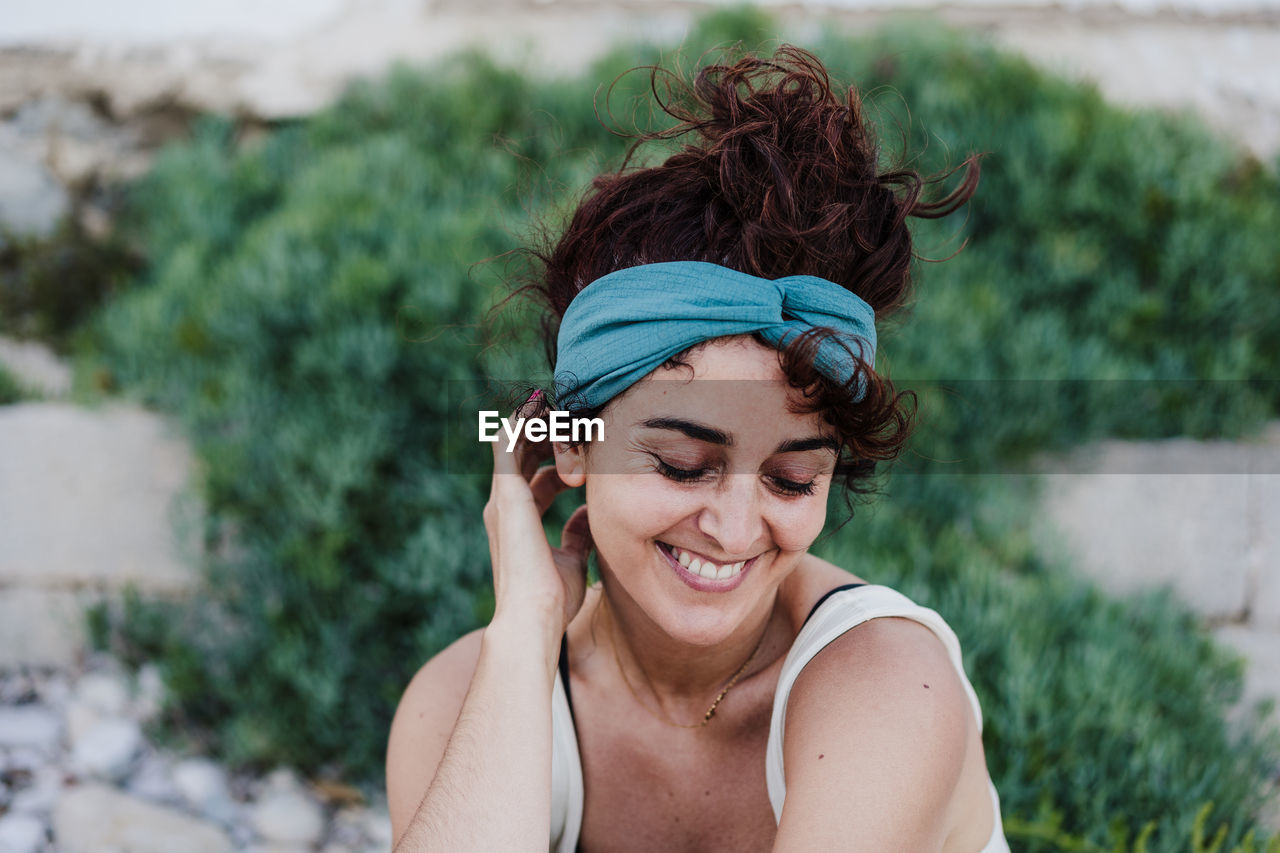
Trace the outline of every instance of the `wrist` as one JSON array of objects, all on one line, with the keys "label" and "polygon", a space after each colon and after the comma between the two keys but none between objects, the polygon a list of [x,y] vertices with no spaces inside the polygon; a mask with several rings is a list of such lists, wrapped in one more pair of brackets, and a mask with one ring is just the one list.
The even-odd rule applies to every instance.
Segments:
[{"label": "wrist", "polygon": [[549,608],[523,607],[518,610],[499,607],[484,633],[483,645],[492,647],[496,651],[513,653],[528,660],[535,660],[547,664],[549,671],[555,668],[564,631],[563,620],[563,610],[553,610]]}]

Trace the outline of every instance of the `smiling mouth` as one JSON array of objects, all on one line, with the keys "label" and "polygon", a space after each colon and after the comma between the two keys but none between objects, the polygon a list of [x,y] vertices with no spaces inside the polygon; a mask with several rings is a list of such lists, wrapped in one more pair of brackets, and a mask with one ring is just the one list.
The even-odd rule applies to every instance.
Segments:
[{"label": "smiling mouth", "polygon": [[735,579],[742,574],[746,566],[754,562],[756,558],[728,564],[718,564],[685,550],[657,540],[658,547],[672,560],[684,568],[688,573],[708,581],[722,581]]}]

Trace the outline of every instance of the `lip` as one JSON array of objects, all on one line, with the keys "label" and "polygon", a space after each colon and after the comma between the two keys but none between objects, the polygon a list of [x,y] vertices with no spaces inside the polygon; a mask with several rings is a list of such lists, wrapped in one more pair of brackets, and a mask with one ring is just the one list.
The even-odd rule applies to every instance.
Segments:
[{"label": "lip", "polygon": [[674,570],[676,574],[685,584],[698,591],[719,593],[732,591],[742,583],[760,556],[758,555],[745,562],[742,571],[733,577],[722,579],[709,579],[693,573],[683,566],[659,544],[655,543],[655,548],[662,557]]}]

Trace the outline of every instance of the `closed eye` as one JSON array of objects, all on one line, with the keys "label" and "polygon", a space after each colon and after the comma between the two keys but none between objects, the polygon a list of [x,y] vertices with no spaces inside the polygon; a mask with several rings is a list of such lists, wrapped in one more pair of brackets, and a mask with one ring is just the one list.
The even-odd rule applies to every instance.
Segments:
[{"label": "closed eye", "polygon": [[712,470],[706,467],[690,469],[682,468],[671,465],[657,455],[650,454],[654,459],[657,470],[665,477],[678,482],[690,482],[699,479]]},{"label": "closed eye", "polygon": [[778,490],[784,494],[796,496],[805,495],[812,495],[815,491],[817,479],[802,483],[777,477],[770,477]]},{"label": "closed eye", "polygon": [[[708,467],[692,468],[683,468],[672,465],[655,454],[650,454],[654,460],[656,468],[661,475],[676,482],[693,482],[700,479],[714,470]],[[770,476],[766,478],[772,483],[774,489],[781,494],[789,496],[813,495],[816,488],[816,479],[805,482],[799,482],[776,476]]]}]

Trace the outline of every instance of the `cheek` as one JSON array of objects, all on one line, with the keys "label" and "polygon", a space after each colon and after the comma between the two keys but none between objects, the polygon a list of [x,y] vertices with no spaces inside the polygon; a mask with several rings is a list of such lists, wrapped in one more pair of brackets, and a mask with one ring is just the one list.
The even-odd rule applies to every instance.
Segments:
[{"label": "cheek", "polygon": [[774,513],[772,524],[776,545],[783,551],[798,551],[808,549],[821,533],[825,526],[826,516],[826,495],[824,491],[800,501],[789,502]]},{"label": "cheek", "polygon": [[[692,510],[687,495],[667,487],[650,476],[633,476],[621,474],[590,476],[586,483],[586,499],[593,526],[593,534],[599,546],[606,542],[626,547],[624,540],[629,540],[633,547],[637,538],[652,538],[674,526]],[[600,531],[595,529],[597,522],[601,527]]]}]

